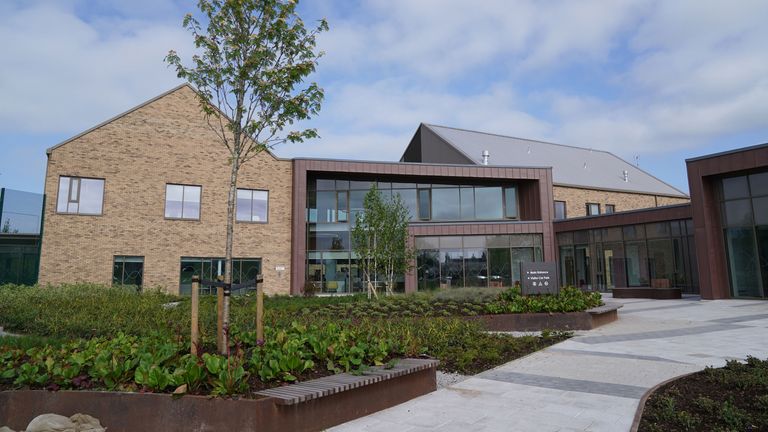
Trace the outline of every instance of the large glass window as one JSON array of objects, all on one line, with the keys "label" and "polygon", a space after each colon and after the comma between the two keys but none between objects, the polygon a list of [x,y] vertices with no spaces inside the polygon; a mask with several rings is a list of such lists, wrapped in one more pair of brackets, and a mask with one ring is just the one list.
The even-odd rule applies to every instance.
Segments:
[{"label": "large glass window", "polygon": [[487,249],[476,248],[472,249],[464,249],[464,259],[466,282],[466,286],[471,287],[486,287],[489,285],[488,276],[488,265],[486,253]]},{"label": "large glass window", "polygon": [[768,251],[766,231],[768,226],[768,171],[748,175],[721,179],[722,215],[732,293],[733,297],[761,297],[768,296]]},{"label": "large glass window", "polygon": [[141,288],[143,281],[143,277],[144,257],[136,256],[114,256],[113,273],[113,285],[132,285]]},{"label": "large glass window", "polygon": [[403,204],[408,211],[411,220],[415,220],[417,215],[418,208],[417,201],[417,193],[415,189],[404,189],[402,190],[393,190],[393,197],[398,195]]},{"label": "large glass window", "polygon": [[463,236],[418,237],[414,240],[417,251],[417,267],[418,289],[423,289],[467,287],[509,287],[520,280],[520,266],[521,262],[541,261],[541,235],[516,234],[518,235]]},{"label": "large glass window", "polygon": [[481,220],[497,220],[503,218],[503,214],[502,187],[477,187],[475,190],[475,209],[476,219]]},{"label": "large glass window", "polygon": [[421,290],[433,290],[438,288],[440,283],[440,273],[439,250],[433,249],[426,249],[417,251],[417,267],[418,289]]},{"label": "large glass window", "polygon": [[237,189],[236,216],[237,221],[252,222],[268,222],[268,191],[262,190]]},{"label": "large glass window", "polygon": [[460,207],[459,188],[446,188],[444,189],[432,189],[431,215],[433,220],[460,220]]},{"label": "large glass window", "polygon": [[508,187],[504,189],[504,198],[505,218],[518,218],[518,210],[517,193],[517,189],[513,187]]},{"label": "large glass window", "polygon": [[465,187],[460,189],[461,209],[461,220],[475,220],[475,189],[470,187]]},{"label": "large glass window", "polygon": [[166,191],[165,217],[171,219],[189,219],[196,220],[200,218],[200,208],[201,186],[166,184]]},{"label": "large glass window", "polygon": [[418,189],[418,218],[421,220],[429,220],[431,217],[430,210],[431,206],[430,201],[430,189]]},{"label": "large glass window", "polygon": [[101,215],[103,206],[104,183],[104,179],[98,179],[75,177],[66,177],[62,176],[59,180],[59,187],[57,201],[57,212],[62,213],[86,215]]},{"label": "large glass window", "polygon": [[649,286],[649,282],[647,262],[647,249],[644,241],[636,241],[632,242],[626,242],[625,246],[627,278],[628,284],[630,287],[635,286]]}]

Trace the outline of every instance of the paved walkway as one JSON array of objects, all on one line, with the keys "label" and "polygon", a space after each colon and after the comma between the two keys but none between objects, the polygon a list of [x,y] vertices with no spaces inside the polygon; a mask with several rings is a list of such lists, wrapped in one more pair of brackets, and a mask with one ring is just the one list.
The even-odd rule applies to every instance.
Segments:
[{"label": "paved walkway", "polygon": [[768,359],[768,301],[731,300],[701,301],[696,298],[672,300],[607,299],[624,303],[617,322],[579,335],[567,341],[475,376],[467,380],[380,412],[336,427],[331,431],[386,431],[409,432],[434,431],[625,431],[630,429],[639,400],[646,390],[669,378],[702,369],[707,365],[722,366],[729,359],[743,359],[748,355]]}]

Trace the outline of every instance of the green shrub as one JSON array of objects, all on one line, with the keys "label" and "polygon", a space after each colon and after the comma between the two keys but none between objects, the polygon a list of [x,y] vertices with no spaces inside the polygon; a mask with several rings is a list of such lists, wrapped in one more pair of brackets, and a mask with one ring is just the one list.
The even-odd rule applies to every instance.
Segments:
[{"label": "green shrub", "polygon": [[602,305],[602,298],[599,292],[585,292],[573,287],[565,287],[556,295],[533,295],[523,296],[517,287],[502,291],[495,301],[486,304],[486,312],[491,314],[512,313],[561,313],[582,311]]}]

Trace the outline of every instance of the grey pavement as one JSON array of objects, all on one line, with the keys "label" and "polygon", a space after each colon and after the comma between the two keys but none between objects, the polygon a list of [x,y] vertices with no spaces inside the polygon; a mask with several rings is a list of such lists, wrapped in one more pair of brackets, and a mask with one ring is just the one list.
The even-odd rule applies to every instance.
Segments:
[{"label": "grey pavement", "polygon": [[625,431],[630,429],[639,401],[645,391],[665,380],[710,366],[720,367],[731,359],[744,359],[749,355],[768,359],[768,301],[746,300],[726,300],[704,301],[689,297],[679,300],[612,299],[608,295],[605,300],[624,303],[618,321],[591,331],[579,332],[574,338],[400,405],[333,428],[334,432],[361,431],[365,432],[384,431],[408,432],[445,431]]}]

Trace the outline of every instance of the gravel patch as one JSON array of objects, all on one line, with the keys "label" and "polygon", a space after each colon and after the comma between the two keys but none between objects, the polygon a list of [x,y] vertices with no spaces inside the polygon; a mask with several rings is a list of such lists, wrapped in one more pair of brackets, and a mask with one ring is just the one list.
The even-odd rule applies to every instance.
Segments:
[{"label": "gravel patch", "polygon": [[438,389],[447,387],[465,380],[470,377],[469,376],[456,373],[452,373],[444,372],[438,370],[436,375],[437,381],[437,387]]}]

